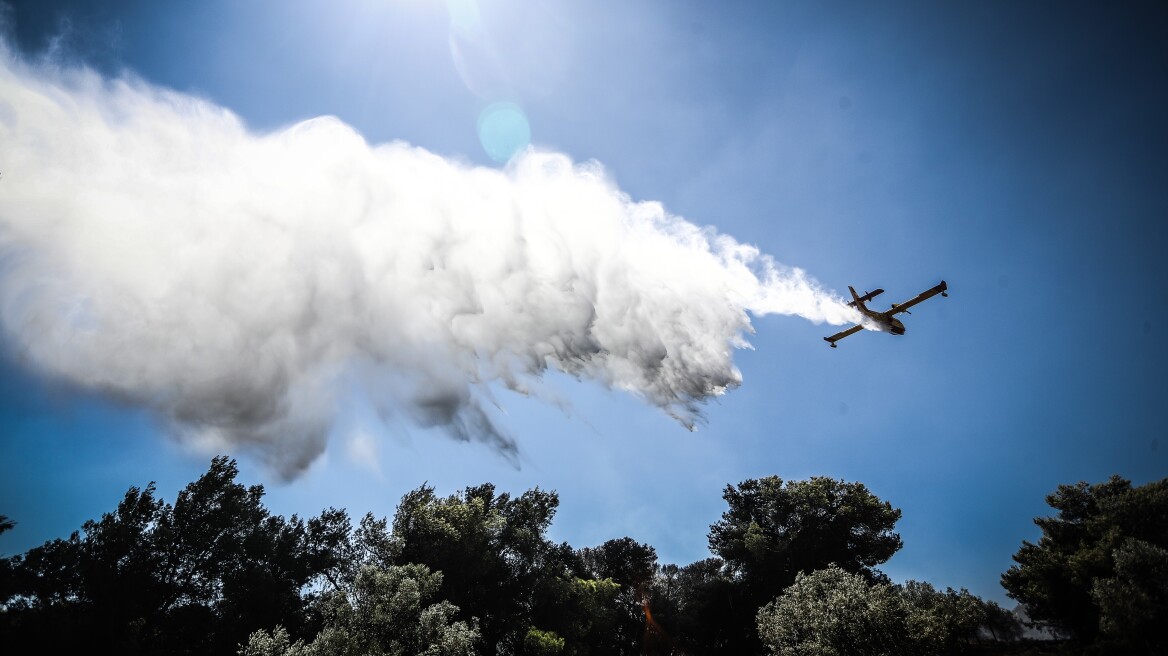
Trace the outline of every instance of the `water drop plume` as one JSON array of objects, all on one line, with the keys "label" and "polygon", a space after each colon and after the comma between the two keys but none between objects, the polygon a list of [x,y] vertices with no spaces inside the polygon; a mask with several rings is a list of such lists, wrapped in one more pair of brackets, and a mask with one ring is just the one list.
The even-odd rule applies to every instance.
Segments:
[{"label": "water drop plume", "polygon": [[400,142],[372,145],[340,120],[326,116],[260,135],[223,107],[126,76],[111,79],[84,68],[25,62],[4,50],[0,70],[0,322],[7,348],[43,374],[150,408],[184,439],[255,449],[288,476],[300,471],[322,452],[342,395],[362,388],[380,407],[467,440],[482,440],[512,458],[517,444],[491,415],[490,388],[499,385],[525,393],[550,369],[630,392],[692,427],[704,401],[741,383],[731,356],[751,330],[750,315],[777,313],[837,324],[855,319],[853,312],[799,269],[779,265],[755,248],[666,212],[660,203],[632,201],[596,162],[575,163],[562,154],[528,150],[502,170],[468,165]]}]

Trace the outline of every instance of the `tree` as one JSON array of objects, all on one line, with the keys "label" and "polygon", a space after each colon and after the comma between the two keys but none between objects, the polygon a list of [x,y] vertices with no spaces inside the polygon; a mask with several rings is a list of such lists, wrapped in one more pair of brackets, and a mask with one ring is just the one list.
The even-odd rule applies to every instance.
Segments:
[{"label": "tree", "polygon": [[543,580],[533,592],[532,612],[520,654],[558,653],[567,656],[582,656],[592,654],[640,654],[636,641],[640,632],[631,636],[626,631],[624,610],[620,598],[623,588],[611,579],[570,578],[561,576]]},{"label": "tree", "polygon": [[0,601],[0,633],[8,644],[42,644],[62,653],[79,644],[80,640],[72,637],[83,635],[91,623],[83,611],[84,605],[79,596],[79,574],[77,566],[80,559],[80,537],[76,531],[67,540],[57,539],[31,549],[25,554],[6,559],[4,568],[3,597]]},{"label": "tree", "polygon": [[1091,592],[1092,597],[1100,609],[1102,632],[1119,645],[1143,653],[1168,653],[1168,639],[1163,628],[1168,625],[1168,550],[1133,538],[1128,538],[1114,553],[1115,577],[1095,579]]},{"label": "tree", "polygon": [[725,563],[717,558],[708,558],[680,568],[675,565],[667,565],[661,568],[655,577],[649,602],[653,622],[650,626],[651,637],[661,653],[682,653],[696,656],[704,654],[749,653],[748,645],[758,642],[750,639],[755,630],[749,625],[754,619],[741,617],[745,613],[752,616],[758,607],[746,608],[742,603],[740,589],[726,572]]},{"label": "tree", "polygon": [[844,656],[854,654],[869,656],[939,656],[960,653],[968,648],[987,618],[987,604],[965,590],[940,592],[927,583],[910,581],[901,586],[883,582],[871,582],[864,575],[850,573],[834,565],[824,569],[797,575],[796,581],[775,600],[761,609],[757,616],[759,636],[772,653],[784,656]]},{"label": "tree", "polygon": [[597,547],[580,549],[577,553],[587,576],[593,581],[610,581],[618,588],[611,605],[613,616],[613,626],[606,632],[601,643],[592,645],[593,651],[606,649],[610,652],[641,653],[641,642],[646,628],[644,608],[657,566],[656,552],[654,548],[627,537],[607,541]]},{"label": "tree", "polygon": [[528,630],[523,643],[523,652],[529,656],[556,656],[565,652],[566,640],[553,631],[545,631],[533,627]]},{"label": "tree", "polygon": [[351,589],[330,591],[320,602],[325,620],[324,628],[311,642],[293,641],[282,627],[254,632],[238,653],[243,656],[473,656],[479,633],[472,623],[452,620],[458,609],[448,602],[436,600],[443,576],[421,565],[380,567],[363,566],[357,575]]},{"label": "tree", "polygon": [[[11,559],[7,558],[0,558],[0,600],[9,599],[16,593],[16,589],[14,585],[13,563]],[[14,528],[16,523],[4,515],[0,515],[0,535]]]},{"label": "tree", "polygon": [[250,636],[247,644],[242,646],[238,652],[239,656],[313,656],[309,648],[300,639],[293,642],[287,630],[282,626],[277,625],[272,631],[258,630]]},{"label": "tree", "polygon": [[809,573],[833,564],[847,572],[859,574],[872,581],[885,579],[874,567],[890,558],[902,545],[900,537],[892,530],[902,513],[873,494],[862,484],[816,476],[806,481],[784,481],[776,476],[744,481],[736,487],[726,486],[723,496],[729,506],[718,523],[712,525],[708,536],[711,551],[722,559],[736,587],[731,604],[738,611],[734,616],[737,626],[730,632],[750,641],[734,646],[738,651],[758,651],[757,641],[752,639],[754,632],[754,616],[759,607],[773,599],[792,583],[800,572]]},{"label": "tree", "polygon": [[75,532],[67,539],[50,541],[8,561],[11,579],[5,587],[4,612],[0,619],[6,633],[18,642],[39,643],[49,651],[69,651],[97,642],[122,652],[137,653],[155,642],[153,633],[169,594],[158,575],[162,568],[162,556],[152,545],[153,530],[168,505],[155,498],[153,483],[142,489],[131,487],[114,512],[105,514],[100,521],[86,521],[81,532]]},{"label": "tree", "polygon": [[289,520],[269,514],[262,504],[263,487],[248,487],[234,482],[239,470],[232,459],[215,457],[208,472],[182,490],[173,506],[156,497],[154,485],[130,488],[115,511],[88,522],[67,540],[54,540],[7,561],[8,578],[0,604],[0,629],[27,644],[39,644],[47,651],[76,651],[96,644],[124,654],[155,653],[195,654],[231,652],[255,630],[281,623],[298,633],[305,620],[303,591],[337,566],[333,553],[348,538],[348,520],[341,511],[329,511],[306,523],[294,516]]},{"label": "tree", "polygon": [[655,572],[657,559],[655,550],[651,545],[639,543],[627,537],[607,541],[597,547],[580,549],[578,553],[585,569],[592,578],[599,579],[608,578],[625,587],[635,588],[642,587],[649,582]]},{"label": "tree", "polygon": [[978,639],[979,631],[988,621],[987,604],[964,589],[957,591],[949,588],[942,592],[937,590],[929,583],[909,580],[902,586],[894,586],[908,608],[907,629],[921,654],[952,654],[960,652]]},{"label": "tree", "polygon": [[833,565],[810,573],[800,572],[793,583],[774,601],[763,607],[757,614],[758,633],[763,642],[773,654],[785,656],[846,656],[852,654],[863,654],[867,656],[909,656],[920,652],[908,630],[909,610],[904,600],[889,583],[870,584],[866,578]]},{"label": "tree", "polygon": [[358,531],[359,551],[397,564],[420,563],[445,575],[441,596],[458,606],[460,619],[477,618],[483,642],[495,653],[637,654],[644,629],[641,605],[642,595],[655,567],[655,551],[628,538],[612,540],[596,548],[577,551],[566,544],[554,544],[545,536],[559,503],[557,494],[536,488],[515,497],[484,484],[444,498],[436,495],[432,487],[424,485],[406,494],[396,511],[388,538],[383,527],[368,518]]},{"label": "tree", "polygon": [[784,481],[776,476],[745,481],[737,487],[727,486],[723,495],[729,506],[719,522],[711,526],[709,541],[711,550],[725,561],[730,570],[767,598],[772,598],[793,582],[798,572],[810,572],[834,563],[845,571],[862,574],[871,581],[880,578],[874,567],[890,558],[902,545],[901,538],[892,530],[902,513],[869,492],[863,484],[839,481],[823,477],[814,477],[806,481]]},{"label": "tree", "polygon": [[220,653],[231,651],[257,628],[282,624],[297,633],[305,622],[303,590],[327,572],[336,569],[335,555],[349,535],[348,517],[342,512],[330,509],[307,524],[295,515],[288,519],[271,515],[263,505],[263,486],[245,486],[235,481],[239,470],[234,460],[221,456],[213,459],[208,472],[179,492],[172,511],[161,514],[155,530],[155,548],[163,557],[160,573],[171,597],[165,600],[167,635],[178,636],[188,645],[204,643],[206,651]]},{"label": "tree", "polygon": [[[1083,482],[1073,485],[1061,485],[1045,501],[1058,512],[1056,516],[1034,519],[1043,533],[1036,544],[1025,541],[1013,558],[1016,563],[1002,577],[1002,583],[1011,597],[1021,602],[1032,620],[1055,627],[1086,643],[1094,642],[1100,635],[1102,615],[1092,591],[1097,581],[1116,578],[1116,554],[1130,537],[1157,548],[1168,548],[1168,478],[1134,488],[1129,481],[1113,475],[1107,482],[1093,485]],[[1104,583],[1100,599],[1113,599]]]},{"label": "tree", "polygon": [[519,650],[531,625],[534,596],[542,586],[552,584],[559,578],[575,578],[569,562],[574,559],[571,548],[554,546],[545,536],[558,504],[558,497],[553,491],[529,490],[514,499],[508,493],[497,494],[493,485],[484,484],[445,498],[437,498],[432,487],[424,485],[406,494],[397,508],[392,525],[392,558],[396,564],[419,563],[444,574],[446,583],[440,594],[459,608],[461,619],[478,618],[483,640],[494,649],[499,644],[505,652]]},{"label": "tree", "polygon": [[1017,615],[992,601],[983,601],[983,611],[985,618],[982,628],[994,642],[1014,642],[1020,640],[1023,634],[1023,626]]}]

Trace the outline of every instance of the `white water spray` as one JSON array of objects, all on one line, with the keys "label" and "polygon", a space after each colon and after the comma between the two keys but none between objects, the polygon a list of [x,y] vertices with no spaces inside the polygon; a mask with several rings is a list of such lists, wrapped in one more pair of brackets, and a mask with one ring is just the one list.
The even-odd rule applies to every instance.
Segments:
[{"label": "white water spray", "polygon": [[342,377],[377,381],[367,393],[424,425],[441,425],[458,438],[483,440],[510,456],[518,448],[482,407],[487,385],[497,382],[523,393],[550,368],[630,392],[692,426],[703,401],[741,383],[731,356],[750,329],[749,315],[780,313],[838,325],[856,320],[855,313],[800,270],[779,265],[755,248],[667,213],[659,203],[630,201],[595,163],[575,164],[562,154],[528,151],[500,171],[454,162],[403,143],[372,145],[336,118],[316,118],[270,134],[253,134],[231,112],[199,99],[130,79],[109,80],[89,70],[22,64],[0,48],[0,324],[8,345],[43,374],[150,407],[186,438],[254,447],[286,475],[294,475],[320,454],[333,421]]}]

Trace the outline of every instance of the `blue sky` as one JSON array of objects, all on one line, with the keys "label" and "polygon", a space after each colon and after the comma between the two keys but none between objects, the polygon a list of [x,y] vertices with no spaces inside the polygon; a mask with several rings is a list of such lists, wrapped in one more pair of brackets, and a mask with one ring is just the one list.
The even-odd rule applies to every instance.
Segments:
[{"label": "blue sky", "polygon": [[[921,579],[1005,601],[998,579],[1023,539],[1037,539],[1032,518],[1046,513],[1043,497],[1061,483],[1102,480],[1114,472],[1141,483],[1168,475],[1168,440],[1162,422],[1166,353],[1168,170],[1168,10],[1152,2],[1106,7],[1093,3],[728,3],[480,0],[91,2],[9,2],[9,45],[21,58],[92,67],[109,78],[128,74],[228,109],[259,135],[317,116],[334,115],[373,144],[401,140],[464,165],[503,168],[492,156],[527,134],[536,148],[599,163],[622,192],[749,244],[837,290],[883,287],[882,309],[946,279],[952,293],[914,309],[903,338],[861,332],[830,350],[821,338],[838,329],[792,316],[756,316],[750,349],[733,354],[744,383],[705,406],[705,423],[692,434],[653,405],[588,380],[550,373],[552,404],[493,387],[495,420],[519,445],[519,468],[480,442],[463,443],[405,420],[378,421],[369,405],[342,392],[327,451],[288,483],[253,450],[238,450],[243,481],[264,483],[274,512],[310,515],[330,506],[390,515],[400,495],[426,481],[443,493],[488,480],[515,493],[536,485],[562,495],[552,536],[582,547],[625,535],[655,545],[662,562],[688,563],[708,555],[705,533],[721,512],[724,485],[771,474],[792,480],[817,475],[860,481],[901,510],[904,549],[883,568],[896,580]],[[7,555],[69,532],[114,506],[126,489],[155,479],[166,498],[204,471],[213,452],[177,438],[150,409],[104,397],[35,370],[23,346],[9,335],[0,372],[0,511],[19,522],[0,542]],[[0,140],[0,185],[14,184]],[[492,115],[504,144],[481,137]]]}]

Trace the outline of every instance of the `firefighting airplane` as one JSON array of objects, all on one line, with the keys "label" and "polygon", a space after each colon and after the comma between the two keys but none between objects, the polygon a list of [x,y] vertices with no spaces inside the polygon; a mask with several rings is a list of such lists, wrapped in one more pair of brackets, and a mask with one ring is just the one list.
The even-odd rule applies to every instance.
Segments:
[{"label": "firefighting airplane", "polygon": [[852,286],[848,286],[854,300],[846,305],[859,309],[866,319],[864,323],[824,338],[832,348],[836,348],[836,342],[861,330],[865,325],[869,325],[882,332],[887,332],[893,335],[902,335],[906,332],[903,323],[893,316],[902,312],[909,314],[908,309],[940,293],[944,297],[948,297],[946,281],[941,281],[938,285],[901,304],[893,304],[890,309],[884,312],[879,312],[871,310],[866,307],[865,302],[884,292],[881,288],[866,293],[862,296],[858,295]]}]

